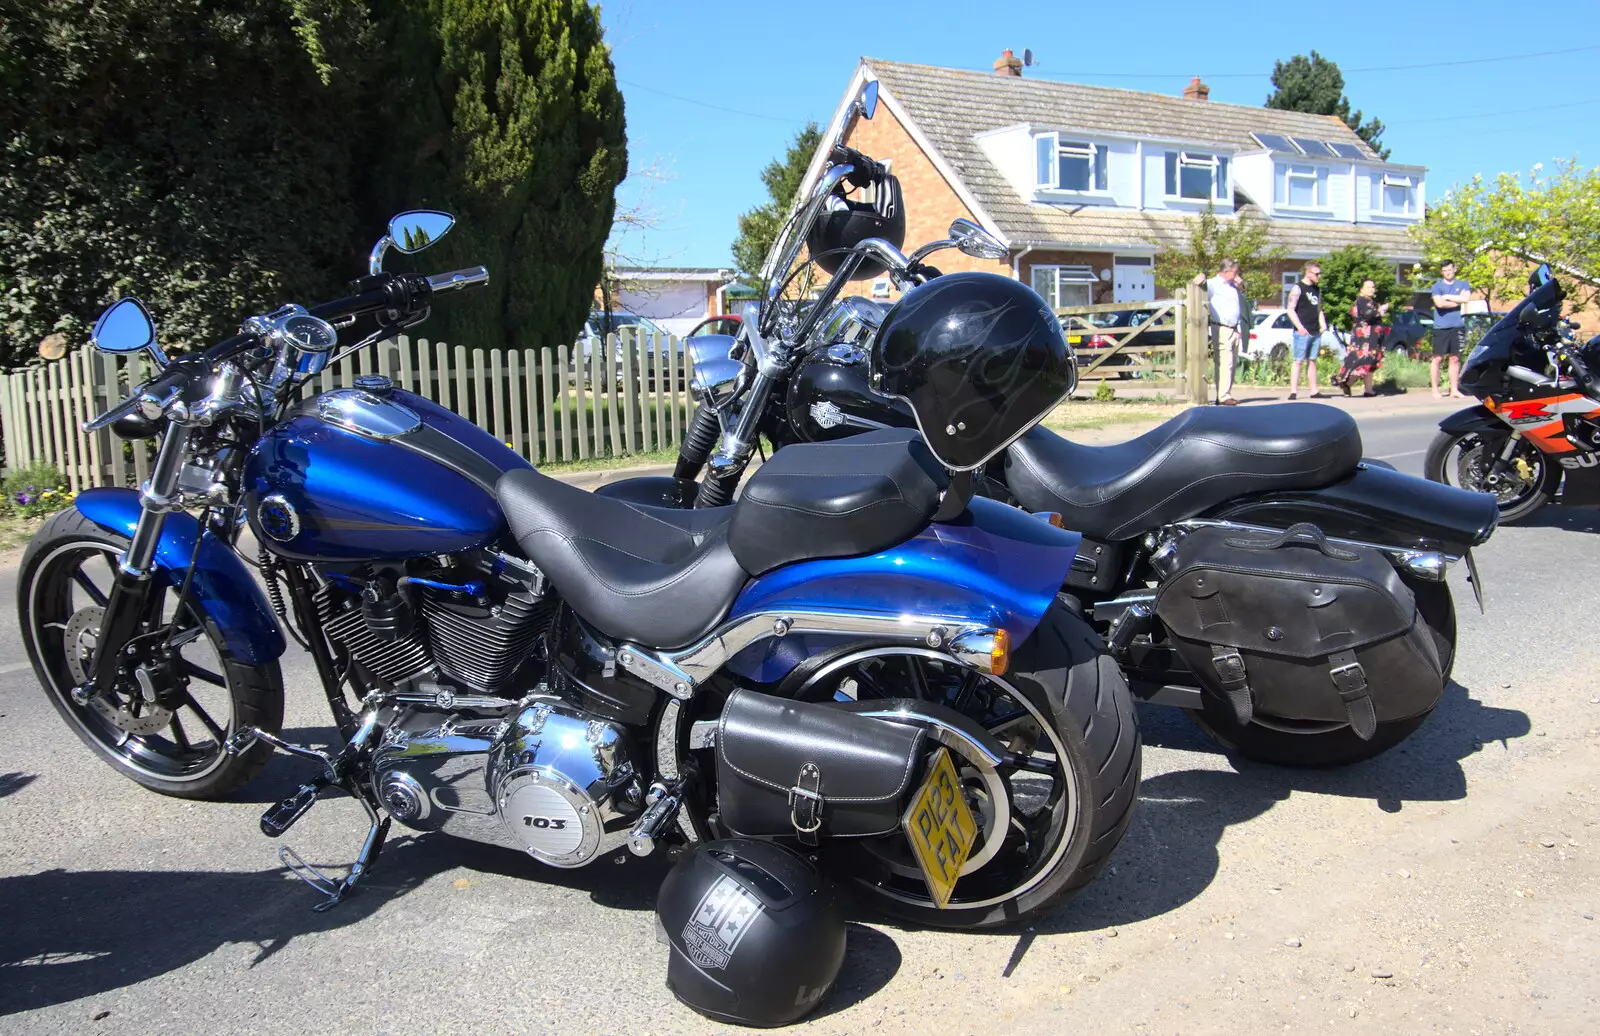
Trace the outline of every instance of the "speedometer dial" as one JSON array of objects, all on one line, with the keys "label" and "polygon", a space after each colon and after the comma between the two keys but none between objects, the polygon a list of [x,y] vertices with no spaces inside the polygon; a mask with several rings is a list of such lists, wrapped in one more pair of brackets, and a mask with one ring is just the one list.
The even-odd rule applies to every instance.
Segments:
[{"label": "speedometer dial", "polygon": [[282,322],[281,328],[283,333],[301,348],[310,351],[324,351],[332,349],[337,343],[337,333],[331,325],[316,317],[305,314],[291,316]]}]

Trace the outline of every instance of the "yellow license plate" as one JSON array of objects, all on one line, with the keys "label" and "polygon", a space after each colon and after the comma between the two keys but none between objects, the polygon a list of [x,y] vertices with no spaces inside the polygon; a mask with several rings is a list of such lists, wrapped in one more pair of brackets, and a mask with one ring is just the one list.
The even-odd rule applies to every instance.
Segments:
[{"label": "yellow license plate", "polygon": [[940,747],[924,781],[903,818],[902,824],[936,905],[942,910],[948,906],[957,880],[970,854],[977,836],[976,820],[962,793],[956,771],[947,750]]},{"label": "yellow license plate", "polygon": [[1072,335],[1067,338],[1069,345],[1079,345],[1082,341],[1082,335]]}]

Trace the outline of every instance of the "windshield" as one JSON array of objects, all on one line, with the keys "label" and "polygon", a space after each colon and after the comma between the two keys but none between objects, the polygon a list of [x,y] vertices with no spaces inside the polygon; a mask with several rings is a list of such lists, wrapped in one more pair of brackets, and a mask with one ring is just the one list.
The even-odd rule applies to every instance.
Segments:
[{"label": "windshield", "polygon": [[1494,324],[1485,334],[1468,358],[1461,372],[1462,387],[1485,385],[1498,381],[1506,366],[1516,362],[1515,351],[1524,338],[1520,320],[1523,313],[1530,308],[1543,311],[1560,305],[1563,293],[1559,282],[1552,278],[1539,286]]}]

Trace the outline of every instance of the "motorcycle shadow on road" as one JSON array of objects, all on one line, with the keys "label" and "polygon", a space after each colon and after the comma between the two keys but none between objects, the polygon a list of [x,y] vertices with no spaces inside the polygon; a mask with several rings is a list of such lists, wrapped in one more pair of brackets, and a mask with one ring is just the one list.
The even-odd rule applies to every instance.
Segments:
[{"label": "motorcycle shadow on road", "polygon": [[[1373,800],[1384,812],[1401,812],[1407,803],[1451,802],[1466,796],[1466,778],[1461,762],[1486,746],[1529,734],[1532,724],[1524,711],[1486,706],[1461,685],[1451,681],[1436,712],[1411,738],[1375,759],[1341,768],[1297,770],[1233,759],[1231,770],[1183,767],[1143,779],[1132,825],[1108,866],[1090,886],[1034,925],[1039,934],[1090,931],[1153,918],[1177,909],[1201,894],[1216,876],[1219,865],[1218,844],[1228,827],[1257,818],[1296,791]],[[1146,746],[1220,755],[1222,751],[1173,709],[1141,705],[1140,718]]]}]

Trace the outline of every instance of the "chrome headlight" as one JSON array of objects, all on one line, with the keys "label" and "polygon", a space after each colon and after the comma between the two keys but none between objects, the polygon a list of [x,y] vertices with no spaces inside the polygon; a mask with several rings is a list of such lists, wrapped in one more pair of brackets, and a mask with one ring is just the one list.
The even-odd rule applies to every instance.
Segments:
[{"label": "chrome headlight", "polygon": [[690,387],[699,402],[715,411],[737,396],[743,388],[749,368],[741,361],[733,359],[731,355],[736,345],[736,338],[724,335],[703,335],[689,339],[685,342],[692,369]]}]

